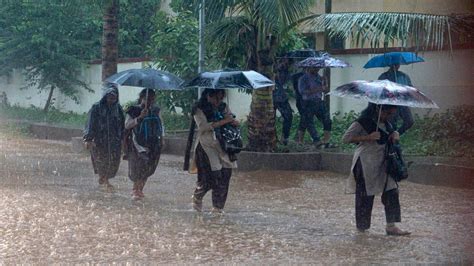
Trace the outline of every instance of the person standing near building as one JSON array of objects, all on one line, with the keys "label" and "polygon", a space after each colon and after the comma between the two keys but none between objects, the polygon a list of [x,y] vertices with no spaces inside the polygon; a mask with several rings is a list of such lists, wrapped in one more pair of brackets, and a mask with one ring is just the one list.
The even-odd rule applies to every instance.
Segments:
[{"label": "person standing near building", "polygon": [[88,114],[88,119],[84,131],[83,140],[87,149],[90,150],[92,163],[95,173],[99,175],[98,183],[112,189],[109,179],[114,178],[118,170],[121,158],[121,146],[124,129],[124,114],[121,106],[118,101],[118,89],[113,83],[104,88],[102,99],[93,105]]},{"label": "person standing near building", "polygon": [[385,170],[385,147],[388,142],[397,142],[399,139],[399,133],[393,129],[390,123],[390,118],[397,113],[397,107],[392,105],[377,105],[370,102],[368,106],[359,117],[346,131],[343,137],[342,142],[358,144],[354,154],[350,174],[347,185],[347,192],[351,193],[355,193],[355,205],[356,227],[360,232],[364,232],[370,228],[371,224],[371,214],[375,195],[381,195],[382,202],[385,208],[386,224],[386,231],[387,235],[407,235],[411,233],[400,229],[394,224],[401,222],[401,215],[398,186],[394,179],[387,174]]},{"label": "person standing near building", "polygon": [[[327,109],[323,100],[323,93],[327,91],[321,77],[318,73],[321,68],[311,67],[306,68],[305,74],[301,76],[298,82],[298,90],[302,97],[302,109],[303,113],[298,131],[305,132],[306,129],[310,134],[314,144],[318,147],[322,147],[329,148],[330,146],[329,141],[331,136],[332,122],[329,115],[329,111]],[[315,116],[323,123],[324,136],[322,142],[315,127],[314,121]]]},{"label": "person standing near building", "polygon": [[[390,121],[394,128],[398,131],[400,135],[404,134],[405,132],[413,126],[414,122],[413,116],[409,108],[405,106],[399,106],[397,109],[397,114],[392,117]],[[390,66],[389,70],[381,74],[378,78],[380,80],[386,80],[413,87],[410,77],[406,74],[401,71],[399,71],[400,65],[396,64]],[[398,121],[400,118],[402,121],[402,125],[398,128]]]},{"label": "person standing near building", "polygon": [[291,129],[293,118],[293,111],[289,103],[288,96],[285,90],[286,84],[289,84],[290,76],[288,68],[288,59],[284,58],[277,67],[276,75],[275,80],[275,88],[273,92],[273,101],[274,109],[279,111],[283,119],[283,123],[281,141],[282,145],[287,145]]}]

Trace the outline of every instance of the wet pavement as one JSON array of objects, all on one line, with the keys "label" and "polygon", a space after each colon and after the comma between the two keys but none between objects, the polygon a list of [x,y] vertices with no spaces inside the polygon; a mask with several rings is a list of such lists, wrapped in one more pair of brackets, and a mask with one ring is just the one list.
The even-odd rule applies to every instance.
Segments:
[{"label": "wet pavement", "polygon": [[210,214],[210,195],[206,196],[204,203],[205,210],[201,215],[192,210],[190,202],[196,176],[182,172],[182,156],[163,155],[157,172],[150,180],[145,189],[146,198],[142,201],[131,201],[131,183],[127,178],[127,163],[123,161],[118,175],[112,182],[116,191],[110,192],[98,187],[88,155],[71,153],[69,143],[21,138],[9,135],[0,135],[0,263],[126,263],[235,263],[296,264],[415,263],[461,263],[472,264],[474,260],[474,190],[468,190],[422,185],[406,182],[401,184],[402,228],[414,232],[410,237],[389,237],[384,234],[384,219],[383,206],[377,198],[374,207],[372,228],[367,233],[359,233],[354,229],[354,196],[343,194],[345,176],[327,172],[287,172],[265,171],[235,174],[232,180],[225,215]]}]

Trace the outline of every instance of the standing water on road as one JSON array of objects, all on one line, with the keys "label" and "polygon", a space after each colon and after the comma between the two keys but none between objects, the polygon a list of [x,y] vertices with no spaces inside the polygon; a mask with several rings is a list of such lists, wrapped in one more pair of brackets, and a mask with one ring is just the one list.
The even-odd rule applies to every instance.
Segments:
[{"label": "standing water on road", "polygon": [[248,173],[238,173],[233,177],[224,216],[210,214],[210,195],[205,197],[203,214],[199,214],[192,210],[190,202],[196,176],[181,172],[183,158],[177,156],[163,155],[155,175],[150,178],[144,201],[132,201],[130,195],[132,185],[127,176],[127,164],[122,161],[118,176],[111,181],[116,191],[105,191],[99,188],[88,155],[71,153],[68,143],[15,137],[10,135],[0,135],[0,260],[1,264],[20,263],[101,263],[107,262],[168,263],[301,263],[341,264],[354,263],[463,263],[470,264],[474,262],[474,191],[422,185],[406,182],[401,184],[403,228],[413,232],[409,237],[387,237],[384,230],[385,222],[383,206],[378,199],[375,204],[372,227],[366,234],[355,231],[353,195],[344,194],[345,176],[327,172],[299,172],[263,171]]}]

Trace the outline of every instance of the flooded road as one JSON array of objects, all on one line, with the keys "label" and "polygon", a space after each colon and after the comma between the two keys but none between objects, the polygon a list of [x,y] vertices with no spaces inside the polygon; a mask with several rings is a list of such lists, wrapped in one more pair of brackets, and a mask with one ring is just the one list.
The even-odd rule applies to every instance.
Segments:
[{"label": "flooded road", "polygon": [[344,195],[345,176],[326,172],[277,172],[265,171],[235,174],[232,181],[224,216],[210,214],[210,194],[205,197],[203,214],[193,212],[190,202],[196,176],[182,172],[182,156],[163,155],[157,172],[150,180],[145,189],[146,198],[142,201],[131,201],[131,183],[127,177],[127,164],[123,160],[118,176],[110,182],[115,186],[115,192],[108,192],[98,187],[88,155],[71,153],[69,143],[21,138],[0,135],[0,263],[126,263],[225,263],[334,264],[363,263],[461,263],[472,264],[474,260],[474,191],[422,185],[407,182],[401,184],[402,228],[414,232],[410,237],[387,237],[384,233],[384,217],[383,206],[378,198],[375,203],[372,228],[366,233],[358,233],[355,229],[353,195]]}]

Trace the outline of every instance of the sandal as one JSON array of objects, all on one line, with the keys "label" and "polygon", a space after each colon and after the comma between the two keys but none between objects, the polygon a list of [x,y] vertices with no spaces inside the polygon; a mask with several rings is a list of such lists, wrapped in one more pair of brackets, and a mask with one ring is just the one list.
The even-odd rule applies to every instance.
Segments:
[{"label": "sandal", "polygon": [[386,230],[386,234],[390,236],[406,236],[411,234],[411,232],[402,230],[395,226],[391,227],[387,227]]},{"label": "sandal", "polygon": [[317,147],[317,148],[324,149],[333,148],[337,148],[337,145],[332,143],[320,143],[322,144],[318,144]]}]

